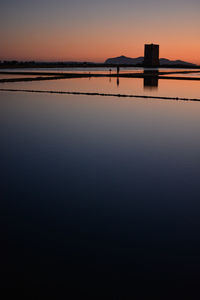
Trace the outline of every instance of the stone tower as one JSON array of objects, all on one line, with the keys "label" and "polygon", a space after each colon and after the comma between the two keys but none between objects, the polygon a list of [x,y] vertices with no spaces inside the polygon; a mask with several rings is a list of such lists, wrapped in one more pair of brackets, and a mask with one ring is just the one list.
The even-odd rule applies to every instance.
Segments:
[{"label": "stone tower", "polygon": [[159,45],[151,44],[145,44],[144,55],[144,67],[158,67],[159,65]]}]

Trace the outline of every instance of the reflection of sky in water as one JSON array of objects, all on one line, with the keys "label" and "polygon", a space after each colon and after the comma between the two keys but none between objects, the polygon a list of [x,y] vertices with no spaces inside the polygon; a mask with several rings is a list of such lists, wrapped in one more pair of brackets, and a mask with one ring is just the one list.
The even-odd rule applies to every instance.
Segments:
[{"label": "reflection of sky in water", "polygon": [[20,75],[16,74],[18,75],[12,74],[7,74],[3,75],[5,74],[0,74],[0,79],[11,79],[26,78],[34,78],[37,76],[33,75]]},{"label": "reflection of sky in water", "polygon": [[184,74],[172,74],[166,75],[164,76],[177,77],[199,77],[200,75],[200,73],[197,73],[193,72],[195,73],[190,73],[186,74],[188,73]]},{"label": "reflection of sky in water", "polygon": [[200,92],[200,85],[199,81],[193,81],[169,80],[161,79],[156,83],[151,82],[147,84],[144,89],[144,79],[132,78],[112,78],[106,77],[104,78],[93,78],[71,79],[52,80],[48,81],[26,82],[8,83],[0,84],[0,87],[5,88],[33,89],[42,90],[67,91],[95,92],[104,93],[118,93],[142,95],[161,96],[178,97],[199,98]]},{"label": "reflection of sky in water", "polygon": [[[1,93],[0,128],[2,184],[2,192],[1,211],[4,217],[1,221],[2,234],[8,246],[12,248],[12,257],[6,252],[2,269],[17,271],[16,283],[22,279],[19,269],[26,273],[25,281],[28,286],[33,282],[59,283],[81,279],[82,284],[100,284],[100,279],[112,285],[119,281],[123,288],[130,278],[173,279],[198,276],[199,258],[193,255],[194,251],[199,253],[200,245],[198,238],[200,223],[199,184],[200,150],[199,130],[200,126],[200,104],[193,102],[157,101],[140,99],[134,100],[98,97],[13,93]],[[45,82],[47,88],[62,88],[72,82],[75,88],[77,80]],[[95,79],[93,83],[105,87],[113,85],[104,79]],[[131,89],[131,82],[121,80],[120,88]],[[91,86],[90,81],[85,79],[79,83],[88,90]],[[142,80],[133,80],[133,87],[142,89]],[[170,81],[160,81],[162,85]]]}]

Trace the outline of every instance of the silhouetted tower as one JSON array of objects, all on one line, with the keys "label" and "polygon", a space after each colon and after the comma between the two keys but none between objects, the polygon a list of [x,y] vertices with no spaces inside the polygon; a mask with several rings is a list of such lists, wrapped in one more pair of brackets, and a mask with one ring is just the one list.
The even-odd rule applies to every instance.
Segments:
[{"label": "silhouetted tower", "polygon": [[147,67],[158,67],[159,65],[159,45],[151,44],[145,44],[144,62],[144,66]]}]

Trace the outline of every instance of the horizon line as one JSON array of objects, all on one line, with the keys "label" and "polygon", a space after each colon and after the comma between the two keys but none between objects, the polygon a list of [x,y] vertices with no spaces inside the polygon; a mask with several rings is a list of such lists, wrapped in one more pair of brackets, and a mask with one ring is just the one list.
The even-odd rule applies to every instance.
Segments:
[{"label": "horizon line", "polygon": [[[100,60],[102,61],[96,60],[98,61],[87,59],[89,60],[80,59],[76,60],[72,59],[67,60],[63,59],[31,59],[33,58],[27,59],[18,59],[14,58],[2,59],[0,57],[0,63],[9,62],[13,62],[22,63],[26,62],[43,63],[89,63],[104,64],[107,59],[118,58],[122,56],[127,58],[134,59],[140,58],[145,56],[130,57],[122,54],[122,55],[111,57],[104,59],[104,61]],[[171,61],[175,61],[179,60],[185,62],[192,63],[190,64],[200,65],[200,61],[199,63],[195,63],[190,61],[179,59],[171,59],[164,57],[162,57],[158,59],[167,59]]]}]

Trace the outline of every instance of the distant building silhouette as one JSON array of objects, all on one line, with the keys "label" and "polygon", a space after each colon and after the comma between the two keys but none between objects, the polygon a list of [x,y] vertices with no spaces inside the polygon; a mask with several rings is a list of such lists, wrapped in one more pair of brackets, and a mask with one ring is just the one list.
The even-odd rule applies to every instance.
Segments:
[{"label": "distant building silhouette", "polygon": [[145,44],[144,55],[144,66],[147,67],[158,67],[159,65],[159,45],[151,44]]}]

